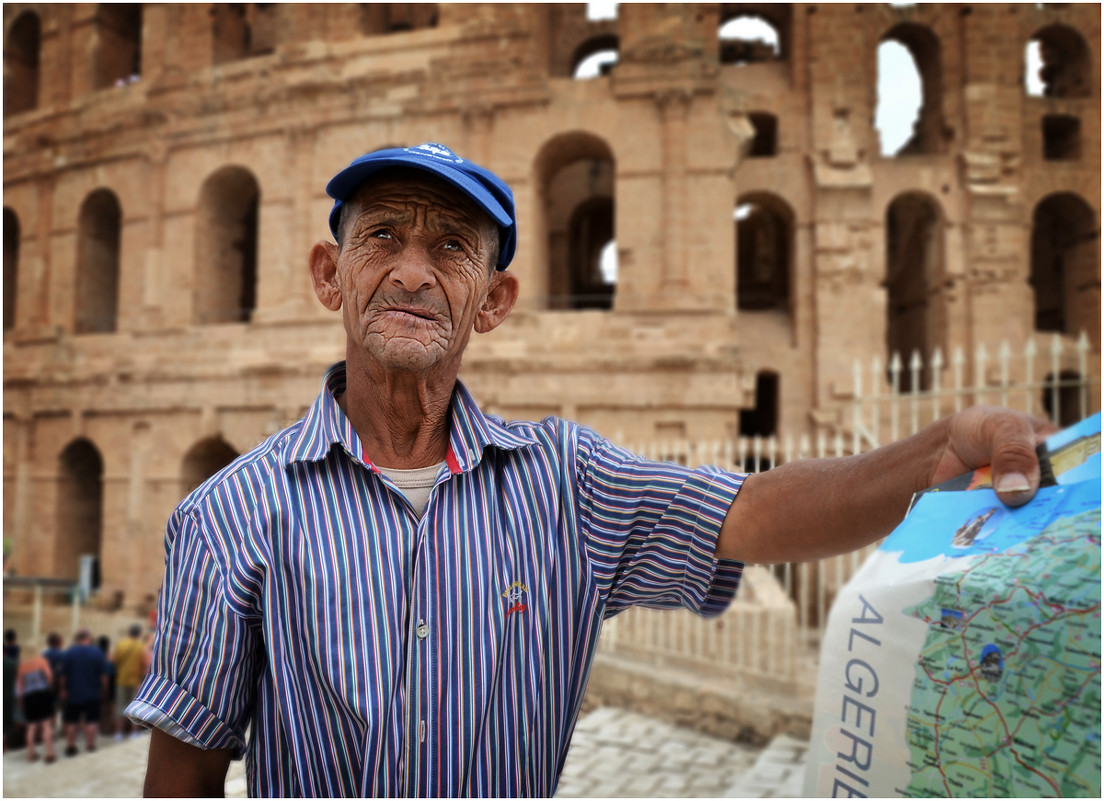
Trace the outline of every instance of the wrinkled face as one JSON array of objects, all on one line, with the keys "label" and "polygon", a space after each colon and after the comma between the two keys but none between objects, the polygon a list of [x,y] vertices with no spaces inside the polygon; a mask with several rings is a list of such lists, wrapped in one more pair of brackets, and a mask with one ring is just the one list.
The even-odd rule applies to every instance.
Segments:
[{"label": "wrinkled face", "polygon": [[491,261],[498,237],[494,221],[449,184],[421,171],[391,171],[371,180],[351,200],[344,219],[336,275],[349,343],[387,369],[424,373],[446,364],[457,366],[493,280]]}]

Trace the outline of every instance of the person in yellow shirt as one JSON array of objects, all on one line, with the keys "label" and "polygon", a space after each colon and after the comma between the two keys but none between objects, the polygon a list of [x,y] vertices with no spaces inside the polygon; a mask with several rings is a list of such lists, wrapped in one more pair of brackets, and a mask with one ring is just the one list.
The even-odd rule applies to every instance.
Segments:
[{"label": "person in yellow shirt", "polygon": [[148,667],[148,659],[145,644],[141,638],[142,628],[139,624],[134,624],[129,627],[127,635],[117,643],[112,658],[116,671],[116,703],[119,725],[116,738],[120,739],[129,735],[134,736],[141,733],[123,712],[129,703],[133,700],[138,687],[142,682]]}]

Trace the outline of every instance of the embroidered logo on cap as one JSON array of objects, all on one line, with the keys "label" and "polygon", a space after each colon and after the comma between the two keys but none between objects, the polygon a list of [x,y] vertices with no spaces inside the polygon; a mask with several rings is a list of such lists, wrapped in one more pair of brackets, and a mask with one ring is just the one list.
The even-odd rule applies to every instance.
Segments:
[{"label": "embroidered logo on cap", "polygon": [[456,164],[464,163],[464,159],[456,155],[448,148],[443,145],[435,143],[426,143],[413,148],[404,148],[405,151],[414,155],[433,158],[438,160]]},{"label": "embroidered logo on cap", "polygon": [[507,601],[509,605],[506,612],[507,619],[510,614],[524,612],[527,608],[527,604],[522,602],[523,595],[528,593],[528,587],[523,583],[519,581],[514,581],[502,595]]}]

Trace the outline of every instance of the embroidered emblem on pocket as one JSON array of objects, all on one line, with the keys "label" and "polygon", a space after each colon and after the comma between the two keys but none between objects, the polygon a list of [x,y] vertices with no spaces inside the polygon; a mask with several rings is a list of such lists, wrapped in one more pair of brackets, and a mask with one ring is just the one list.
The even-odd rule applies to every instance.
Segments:
[{"label": "embroidered emblem on pocket", "polygon": [[502,595],[507,603],[506,617],[508,618],[511,614],[524,612],[527,608],[527,604],[523,600],[528,593],[528,588],[524,583],[515,580]]}]

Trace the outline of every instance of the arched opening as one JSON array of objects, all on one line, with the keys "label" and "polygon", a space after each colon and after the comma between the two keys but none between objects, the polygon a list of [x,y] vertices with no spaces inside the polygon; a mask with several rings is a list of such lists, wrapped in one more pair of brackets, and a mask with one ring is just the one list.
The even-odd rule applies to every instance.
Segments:
[{"label": "arched opening", "polygon": [[726,15],[718,31],[719,45],[719,59],[722,64],[744,65],[778,60],[783,57],[782,38],[777,23],[760,14],[737,13]]},{"label": "arched opening", "polygon": [[[780,395],[780,380],[778,372],[762,371],[756,374],[755,406],[751,409],[739,411],[739,432],[741,436],[765,438],[773,436],[777,433]],[[759,472],[774,467],[773,454],[763,451],[758,457],[753,454],[745,458],[743,469],[748,472]]]},{"label": "arched opening", "polygon": [[137,80],[141,72],[142,3],[103,3],[98,5],[96,21],[97,39],[93,82],[95,88],[126,85]]},{"label": "arched opening", "polygon": [[360,5],[360,22],[361,32],[365,35],[381,35],[406,32],[437,27],[439,15],[438,3],[368,3]]},{"label": "arched opening", "polygon": [[570,225],[571,308],[582,309],[588,308],[611,309],[616,278],[611,282],[602,269],[602,257],[605,252],[608,266],[609,246],[613,239],[613,199],[606,197],[593,197],[578,205],[573,212]]},{"label": "arched opening", "polygon": [[1025,50],[1025,90],[1028,95],[1055,98],[1089,97],[1091,82],[1091,61],[1088,47],[1079,32],[1068,26],[1057,24],[1045,28],[1036,33],[1028,43]]},{"label": "arched opening", "polygon": [[1054,373],[1049,373],[1046,377],[1042,391],[1041,402],[1046,414],[1051,421],[1060,427],[1067,427],[1081,420],[1086,415],[1082,400],[1082,376],[1076,370],[1061,370],[1056,381]]},{"label": "arched opening", "polygon": [[739,197],[734,213],[737,247],[737,303],[739,309],[753,311],[774,309],[788,311],[790,307],[790,278],[793,248],[794,214],[786,202],[774,195],[756,192]]},{"label": "arched opening", "polygon": [[250,57],[273,53],[278,42],[278,4],[266,3],[221,3],[211,5],[213,53],[213,63],[219,65]]},{"label": "arched opening", "polygon": [[1081,159],[1081,120],[1077,117],[1071,115],[1055,114],[1046,114],[1042,119],[1043,160],[1054,161],[1075,161]]},{"label": "arched opening", "polygon": [[56,499],[57,537],[54,569],[57,577],[76,579],[80,576],[81,557],[90,556],[98,559],[101,553],[103,525],[103,460],[97,448],[87,439],[81,438],[73,441],[63,450],[59,458],[58,491]]},{"label": "arched opening", "polygon": [[249,35],[246,17],[246,5],[239,3],[218,3],[211,6],[213,53],[213,64],[218,65],[238,60],[247,56]]},{"label": "arched opening", "polygon": [[4,48],[4,116],[37,108],[39,100],[41,33],[41,24],[37,14],[27,11],[20,15],[9,29]]},{"label": "arched opening", "polygon": [[115,332],[117,321],[121,228],[122,215],[120,205],[114,193],[107,189],[98,189],[90,194],[82,204],[78,224],[78,236],[75,316],[74,331],[78,334]]},{"label": "arched opening", "polygon": [[260,192],[258,183],[250,171],[240,167],[225,167],[209,177],[201,189],[197,212],[196,237],[196,253],[195,320],[197,324],[213,324],[249,321],[255,308],[257,271],[258,225]]},{"label": "arched opening", "polygon": [[[546,228],[548,236],[548,307],[554,309],[612,309],[616,285],[616,275],[611,282],[609,247],[615,236],[614,163],[610,149],[604,142],[588,134],[567,134],[546,145],[540,158]],[[603,272],[603,250],[607,270]]]},{"label": "arched opening", "polygon": [[4,206],[3,213],[3,330],[7,331],[15,328],[16,318],[16,308],[18,284],[18,270],[20,243],[20,227],[18,218],[12,209]]},{"label": "arched opening", "polygon": [[1076,336],[1083,330],[1098,338],[1100,316],[1099,231],[1093,210],[1083,199],[1072,193],[1059,193],[1043,199],[1034,209],[1031,239],[1031,261],[1030,280],[1034,298],[1036,331],[1061,333]]},{"label": "arched opening", "polygon": [[877,101],[875,113],[875,124],[879,137],[879,151],[882,156],[892,157],[902,150],[911,138],[921,110],[923,93],[921,77],[913,57],[907,48],[894,40],[885,40],[879,46],[877,52]]},{"label": "arched opening", "polygon": [[204,440],[193,446],[184,457],[181,471],[182,481],[182,496],[186,495],[235,459],[240,454],[220,437],[213,437]]},{"label": "arched opening", "polygon": [[619,44],[617,36],[601,36],[587,40],[576,51],[572,60],[572,76],[576,79],[587,79],[609,75],[618,62],[619,56]]},{"label": "arched opening", "polygon": [[777,149],[778,121],[776,115],[766,112],[750,112],[748,116],[755,132],[748,155],[751,158],[773,157],[777,155]]},{"label": "arched opening", "polygon": [[881,155],[905,155],[938,154],[943,152],[947,135],[942,112],[942,78],[941,45],[933,31],[922,25],[907,23],[895,27],[886,34],[878,48],[878,93],[875,123],[881,136]]},{"label": "arched opening", "polygon": [[[886,215],[887,352],[890,361],[895,353],[907,364],[915,351],[927,363],[940,338],[942,309],[938,302],[937,294],[943,272],[943,218],[939,206],[928,196],[917,193],[909,193],[898,197],[889,206]],[[921,386],[913,388],[911,373],[905,369],[901,374],[901,391],[925,390],[931,384],[928,370],[921,371]]]}]

